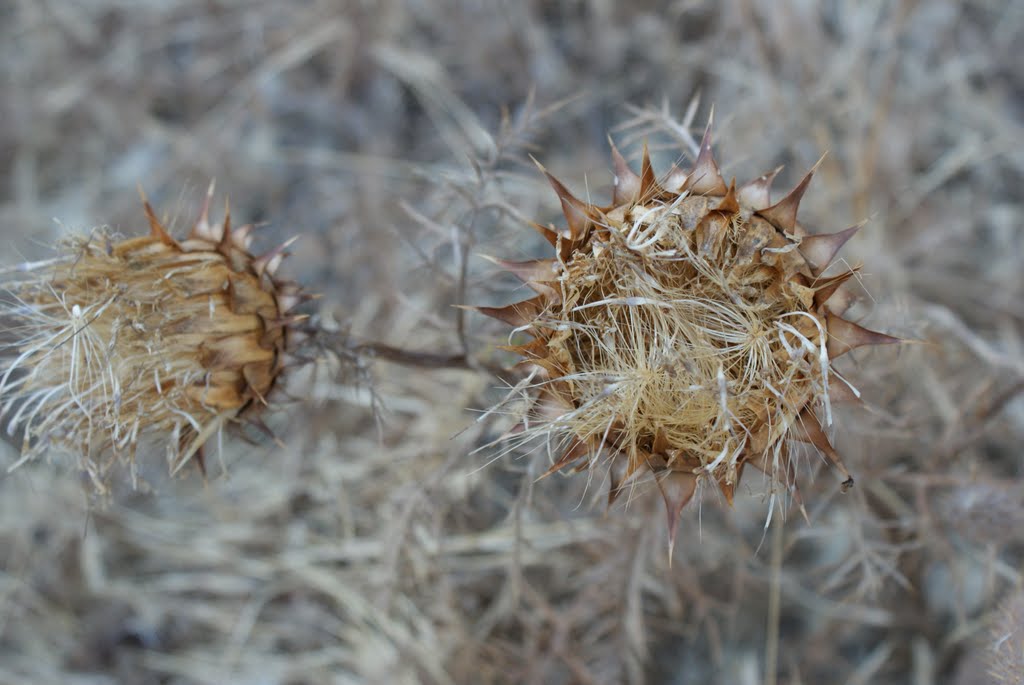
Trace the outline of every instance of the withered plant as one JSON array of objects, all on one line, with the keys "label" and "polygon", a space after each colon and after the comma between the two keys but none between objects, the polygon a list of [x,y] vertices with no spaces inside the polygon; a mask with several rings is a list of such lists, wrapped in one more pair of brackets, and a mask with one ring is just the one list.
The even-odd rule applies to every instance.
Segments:
[{"label": "withered plant", "polygon": [[508,348],[521,355],[534,398],[515,440],[528,440],[539,435],[557,442],[561,452],[547,472],[607,467],[610,481],[609,504],[641,476],[652,472],[665,502],[672,540],[681,510],[703,484],[716,486],[730,503],[745,468],[750,465],[767,475],[773,504],[780,488],[799,499],[791,453],[793,441],[809,442],[841,476],[844,490],[855,482],[824,431],[833,425],[832,403],[858,401],[860,392],[833,365],[834,360],[859,346],[895,343],[898,339],[841,318],[854,299],[843,287],[859,270],[848,266],[829,272],[841,247],[858,231],[859,224],[835,233],[809,233],[797,220],[799,204],[812,179],[813,169],[786,195],[773,203],[769,190],[777,169],[740,186],[725,181],[712,154],[710,121],[691,170],[674,168],[657,178],[646,147],[638,175],[611,143],[616,182],[610,205],[581,201],[550,173],[544,172],[560,200],[566,223],[560,227],[531,224],[555,250],[552,258],[520,262],[491,258],[498,266],[519,276],[537,295],[501,308],[481,307],[479,311],[513,326],[520,341]]},{"label": "withered plant", "polygon": [[212,184],[198,219],[185,239],[175,239],[143,198],[149,234],[125,239],[103,230],[65,240],[60,257],[24,266],[27,273],[7,284],[1,313],[10,339],[0,352],[0,411],[7,433],[22,435],[22,457],[12,468],[55,447],[73,453],[99,492],[106,488],[107,474],[114,465],[127,464],[136,480],[136,455],[142,443],[164,448],[172,473],[194,459],[205,470],[204,445],[231,424],[243,420],[266,430],[257,412],[268,404],[299,334],[294,326],[306,317],[291,312],[305,297],[298,285],[275,278],[288,242],[258,257],[250,252],[253,224],[232,227],[228,207],[221,222],[209,221]]}]

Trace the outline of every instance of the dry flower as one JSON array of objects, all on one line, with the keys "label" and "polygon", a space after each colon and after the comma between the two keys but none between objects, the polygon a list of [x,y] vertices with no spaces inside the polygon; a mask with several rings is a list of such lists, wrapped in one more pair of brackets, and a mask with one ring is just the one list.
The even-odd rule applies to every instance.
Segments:
[{"label": "dry flower", "polygon": [[666,505],[673,540],[680,512],[703,484],[715,483],[729,503],[747,465],[767,473],[774,495],[779,484],[797,497],[790,451],[792,441],[812,443],[849,486],[854,482],[822,427],[832,425],[832,403],[858,399],[860,393],[832,367],[832,361],[856,347],[899,342],[840,317],[853,300],[843,285],[857,272],[856,267],[825,275],[840,248],[856,233],[858,225],[833,234],[809,235],[797,221],[797,210],[814,169],[783,199],[773,203],[768,194],[776,170],[741,186],[726,183],[712,154],[710,122],[690,172],[674,168],[657,180],[646,148],[638,176],[612,144],[615,184],[611,205],[597,206],[578,199],[560,182],[544,171],[560,200],[567,224],[561,228],[532,225],[554,247],[555,257],[521,263],[488,258],[526,283],[537,296],[500,308],[478,307],[531,339],[508,347],[522,356],[534,400],[516,434],[523,440],[540,434],[560,446],[548,474],[571,467],[577,472],[605,464],[610,474],[609,504],[642,474],[653,473]]},{"label": "dry flower", "polygon": [[278,383],[297,334],[294,324],[305,318],[288,313],[305,297],[298,286],[275,278],[288,243],[258,257],[249,252],[253,225],[232,228],[227,206],[222,223],[209,221],[212,184],[198,219],[185,240],[175,240],[142,197],[150,231],[146,236],[121,239],[102,231],[70,240],[63,256],[22,267],[29,274],[6,285],[7,297],[0,310],[9,338],[0,351],[0,412],[9,435],[22,434],[22,457],[12,468],[54,447],[72,452],[101,493],[111,466],[128,463],[135,483],[135,458],[140,444],[166,445],[167,460],[172,473],[194,458],[204,470],[203,445],[240,416],[263,427],[256,415]]}]

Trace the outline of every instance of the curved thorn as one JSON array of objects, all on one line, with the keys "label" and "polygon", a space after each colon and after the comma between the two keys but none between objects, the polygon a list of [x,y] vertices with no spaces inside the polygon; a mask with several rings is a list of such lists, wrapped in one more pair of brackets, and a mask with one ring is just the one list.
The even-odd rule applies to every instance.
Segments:
[{"label": "curved thorn", "polygon": [[825,270],[831,263],[837,253],[857,232],[866,222],[862,222],[836,233],[808,235],[802,238],[799,247],[800,252],[811,267],[814,273],[819,273]]},{"label": "curved thorn", "polygon": [[798,210],[802,198],[816,170],[824,160],[824,155],[810,170],[790,193],[777,203],[758,212],[762,216],[778,228],[786,232],[792,233],[796,227]]},{"label": "curved thorn", "polygon": [[826,326],[829,335],[827,343],[827,354],[830,359],[835,359],[856,348],[867,345],[879,345],[900,343],[901,339],[867,329],[829,312],[825,312]]},{"label": "curved thorn", "polygon": [[757,178],[742,185],[737,192],[738,198],[740,203],[755,210],[761,210],[770,206],[770,190],[772,182],[775,177],[784,167],[780,166],[772,171],[764,174]]},{"label": "curved thorn", "polygon": [[610,135],[608,139],[611,150],[614,172],[613,203],[617,205],[636,202],[641,194],[641,178],[632,169],[616,147]]}]

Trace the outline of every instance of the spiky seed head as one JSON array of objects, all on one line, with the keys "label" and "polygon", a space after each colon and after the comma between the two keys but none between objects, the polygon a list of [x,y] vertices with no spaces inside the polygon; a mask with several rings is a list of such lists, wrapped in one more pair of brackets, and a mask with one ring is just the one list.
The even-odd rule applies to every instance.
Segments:
[{"label": "spiky seed head", "polygon": [[859,227],[830,234],[808,235],[797,221],[798,207],[814,171],[774,204],[768,195],[775,170],[739,187],[724,180],[712,153],[710,123],[694,166],[687,174],[675,168],[659,183],[645,148],[639,174],[635,173],[612,143],[615,180],[612,203],[602,207],[583,202],[544,170],[564,209],[565,227],[532,226],[555,248],[553,258],[518,263],[492,259],[498,266],[520,277],[537,295],[502,308],[477,308],[527,334],[531,340],[509,347],[525,358],[521,363],[536,390],[518,440],[541,434],[563,446],[548,472],[604,465],[610,474],[609,503],[641,475],[652,472],[665,501],[672,539],[683,507],[692,499],[700,483],[715,484],[730,503],[745,468],[751,465],[797,496],[789,448],[793,441],[810,442],[839,473],[846,488],[854,482],[821,426],[832,422],[831,403],[859,395],[832,367],[833,360],[857,346],[897,342],[896,338],[868,330],[841,317],[849,299],[842,287],[857,269],[824,275],[838,251]]},{"label": "spiky seed head", "polygon": [[32,267],[27,276],[6,284],[7,300],[0,310],[9,336],[0,352],[0,416],[9,435],[23,435],[22,463],[53,447],[73,452],[100,492],[106,487],[106,474],[113,465],[128,463],[134,480],[136,454],[140,444],[164,445],[172,473],[194,458],[203,468],[203,444],[231,422],[264,408],[284,369],[286,355],[295,343],[297,318],[289,311],[305,297],[298,286],[278,279],[274,274],[286,254],[284,246],[259,257],[249,252],[252,226],[232,228],[228,208],[219,224],[209,220],[212,185],[197,221],[186,239],[175,240],[142,197],[150,232],[140,237],[120,239],[103,232],[69,240],[66,255]]}]

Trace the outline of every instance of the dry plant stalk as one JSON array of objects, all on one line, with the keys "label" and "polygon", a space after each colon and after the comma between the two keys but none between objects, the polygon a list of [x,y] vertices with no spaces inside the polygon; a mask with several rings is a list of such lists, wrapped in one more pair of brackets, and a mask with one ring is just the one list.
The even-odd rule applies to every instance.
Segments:
[{"label": "dry plant stalk", "polygon": [[768,475],[773,499],[780,484],[798,498],[789,447],[794,440],[813,444],[849,485],[854,482],[821,426],[832,424],[832,403],[859,399],[858,391],[832,367],[832,361],[858,346],[899,342],[896,338],[868,330],[841,317],[854,298],[842,286],[858,271],[855,267],[827,277],[824,272],[859,225],[834,234],[809,235],[797,221],[798,207],[814,169],[783,199],[772,204],[768,189],[778,169],[737,188],[735,181],[727,185],[713,156],[709,122],[692,171],[675,168],[658,181],[645,148],[639,176],[611,143],[616,182],[611,205],[599,206],[583,202],[545,171],[560,200],[567,224],[561,228],[532,225],[554,247],[555,257],[521,263],[488,258],[526,283],[537,296],[502,308],[476,308],[530,336],[530,341],[507,347],[521,355],[535,394],[522,423],[511,435],[522,442],[541,435],[560,446],[560,454],[545,475],[571,467],[577,472],[606,464],[610,474],[609,504],[642,474],[653,473],[665,501],[672,540],[680,513],[702,484],[715,483],[729,502],[748,464]]},{"label": "dry plant stalk", "polygon": [[253,225],[232,228],[227,206],[222,223],[210,223],[209,210],[213,189],[211,184],[199,217],[185,240],[173,239],[143,196],[150,234],[121,240],[103,231],[69,240],[63,256],[29,266],[29,277],[9,284],[0,315],[14,339],[0,350],[0,413],[9,434],[23,433],[22,456],[12,469],[54,447],[74,453],[99,493],[106,490],[106,476],[112,466],[126,462],[136,483],[135,457],[141,442],[164,445],[172,474],[194,458],[204,471],[203,445],[241,416],[263,428],[256,415],[277,385],[298,333],[293,325],[305,318],[288,313],[306,297],[297,285],[274,278],[288,243],[258,257],[249,252]]}]

